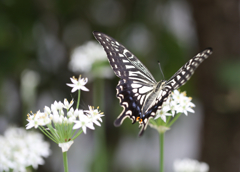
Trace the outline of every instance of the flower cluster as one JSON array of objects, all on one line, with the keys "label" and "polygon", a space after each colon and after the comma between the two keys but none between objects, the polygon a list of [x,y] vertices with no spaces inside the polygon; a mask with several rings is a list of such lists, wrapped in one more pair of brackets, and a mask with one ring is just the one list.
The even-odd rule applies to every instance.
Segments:
[{"label": "flower cluster", "polygon": [[1,144],[0,153],[0,171],[12,171],[27,172],[26,167],[32,166],[35,169],[37,169],[39,164],[40,165],[44,164],[43,158],[49,157],[50,153],[50,145],[48,142],[44,141],[42,135],[36,132],[31,131],[27,132],[25,129],[21,128],[12,127],[12,128],[7,129],[4,134],[4,136],[0,136],[0,146]]},{"label": "flower cluster", "polygon": [[[86,127],[94,130],[95,129],[93,125],[94,124],[101,126],[100,122],[98,121],[102,122],[101,116],[102,117],[103,116],[103,112],[99,112],[98,108],[96,109],[92,109],[95,107],[89,106],[89,110],[73,109],[75,108],[71,107],[73,104],[73,100],[69,103],[66,98],[65,100],[64,98],[64,103],[55,101],[52,105],[51,103],[51,108],[47,107],[46,105],[43,112],[38,111],[34,115],[31,111],[31,114],[28,114],[28,120],[27,118],[28,124],[26,125],[26,129],[29,129],[33,127],[37,128],[40,126],[47,126],[52,124],[53,123],[55,127],[59,125],[71,125],[75,123],[75,124],[72,129],[77,129],[82,128],[83,131],[86,135]],[[64,109],[68,110],[65,116]]]},{"label": "flower cluster", "polygon": [[170,126],[177,120],[179,116],[183,113],[187,116],[188,114],[188,112],[194,113],[194,111],[192,108],[196,106],[191,102],[192,98],[186,96],[186,92],[184,92],[180,93],[178,90],[174,90],[168,98],[166,102],[163,103],[162,108],[161,110],[157,111],[154,120],[150,120],[150,125],[151,127],[156,129],[160,132],[164,132],[169,129]]},{"label": "flower cluster", "polygon": [[[72,99],[69,103],[65,98],[63,102],[59,101],[59,102],[55,101],[50,107],[46,106],[45,107],[43,112],[37,111],[35,114],[31,112],[28,116],[26,129],[34,128],[32,127],[38,128],[51,139],[58,144],[64,150],[62,151],[67,151],[73,142],[74,139],[83,132],[86,134],[87,128],[94,130],[94,124],[100,126],[102,121],[101,117],[104,116],[103,113],[91,106],[89,106],[89,110],[78,109],[80,99],[80,95],[79,93],[78,102],[76,109],[73,108],[74,101]],[[71,78],[72,84],[66,84],[72,88],[72,92],[78,90],[80,94],[80,90],[89,91],[84,85],[88,82],[87,78],[81,78],[81,75],[77,80],[75,77]],[[74,136],[75,131],[72,131],[75,129],[82,129]]]},{"label": "flower cluster", "polygon": [[163,103],[162,108],[159,112],[158,110],[155,119],[160,118],[162,118],[163,121],[166,122],[166,116],[175,116],[175,114],[182,113],[184,113],[187,117],[188,113],[189,112],[194,113],[194,110],[191,108],[196,106],[191,102],[192,98],[186,96],[186,92],[184,92],[180,93],[178,90],[174,90],[167,100],[167,101]]},{"label": "flower cluster", "polygon": [[174,172],[207,172],[209,171],[209,167],[208,164],[207,164],[203,162],[198,162],[197,160],[189,159],[183,159],[181,160],[176,160],[174,163]]},{"label": "flower cluster", "polygon": [[80,72],[89,73],[91,70],[91,77],[110,78],[112,78],[114,75],[112,71],[112,70],[108,64],[107,60],[106,55],[102,47],[97,42],[93,41],[89,41],[84,44],[80,46],[75,48],[72,53],[70,62],[69,63],[69,69],[73,71],[74,72]]}]

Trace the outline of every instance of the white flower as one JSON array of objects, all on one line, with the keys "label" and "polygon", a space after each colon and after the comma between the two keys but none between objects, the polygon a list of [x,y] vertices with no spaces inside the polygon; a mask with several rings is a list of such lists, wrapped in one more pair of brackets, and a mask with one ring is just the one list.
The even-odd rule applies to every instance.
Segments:
[{"label": "white flower", "polygon": [[184,113],[187,117],[188,113],[189,112],[194,113],[195,111],[191,108],[196,106],[191,102],[191,98],[187,97],[185,97],[179,104],[177,110],[178,113]]},{"label": "white flower", "polygon": [[63,148],[62,149],[62,152],[67,152],[71,146],[74,142],[72,139],[71,141],[62,143],[59,143],[59,147]]},{"label": "white flower", "polygon": [[51,113],[51,109],[47,106],[44,107],[44,112],[50,115]]},{"label": "white flower", "polygon": [[[60,102],[54,101],[54,103],[53,105],[52,103],[53,107],[52,111],[54,109],[58,110],[62,110],[63,106],[64,106],[62,102],[58,101]],[[51,107],[52,107],[52,106],[51,106]]]},{"label": "white flower", "polygon": [[177,90],[174,90],[172,93],[172,99],[178,103],[181,103],[186,97],[186,92],[179,93],[181,92]]},{"label": "white flower", "polygon": [[104,116],[102,112],[99,112],[98,107],[97,109],[93,109],[93,107],[91,106],[89,106],[89,110],[85,110],[84,112],[88,113],[88,115],[91,121],[92,122],[99,126],[101,126],[101,125],[98,121],[98,119],[101,123],[102,121],[101,117]]},{"label": "white flower", "polygon": [[72,71],[77,72],[88,72],[91,70],[92,66],[92,64],[96,61],[105,61],[107,60],[106,55],[103,49],[100,44],[99,44],[95,41],[88,41],[83,45],[75,48],[72,53],[71,58],[71,60],[69,64],[69,67]]},{"label": "white flower", "polygon": [[92,122],[91,121],[89,117],[83,114],[80,114],[79,116],[79,120],[74,121],[75,125],[74,124],[73,129],[77,129],[82,128],[83,131],[86,135],[86,128],[92,129],[93,130],[95,129]]},{"label": "white flower", "polygon": [[74,102],[72,99],[70,103],[66,100],[68,99],[64,99],[64,101],[63,108],[68,109],[66,110],[70,109]]},{"label": "white flower", "polygon": [[68,112],[67,111],[67,115],[70,119],[71,116],[74,116],[74,112],[75,112],[72,106]]},{"label": "white flower", "polygon": [[26,125],[26,129],[29,129],[33,127],[38,128],[39,125],[43,126],[48,124],[51,123],[51,119],[49,118],[48,114],[40,112],[39,110],[36,114],[28,114],[28,118],[27,121],[30,122]]},{"label": "white flower", "polygon": [[60,117],[59,113],[56,111],[54,111],[53,114],[52,119],[55,124],[61,124],[62,123]]},{"label": "white flower", "polygon": [[159,118],[161,118],[165,123],[166,121],[166,116],[171,116],[173,115],[167,112],[170,110],[169,106],[163,106],[162,109],[157,111],[156,114],[155,120]]},{"label": "white flower", "polygon": [[17,128],[13,127],[15,128],[10,128],[5,131],[4,136],[0,136],[0,143],[1,147],[0,152],[0,171],[10,171],[11,168],[13,172],[14,171],[19,171],[23,172],[27,171],[25,167],[31,166],[36,169],[37,169],[38,165],[40,165],[44,164],[43,156],[44,157],[48,157],[50,154],[50,145],[46,142],[43,139],[42,135],[38,133],[30,131],[27,132],[27,131],[21,128]]},{"label": "white flower", "polygon": [[197,160],[189,159],[183,159],[181,160],[175,160],[174,165],[174,172],[207,172],[209,171],[209,167],[208,164],[207,164],[203,162],[198,162]]},{"label": "white flower", "polygon": [[68,86],[73,87],[71,91],[71,92],[75,92],[76,90],[80,90],[80,89],[84,91],[89,91],[89,89],[88,89],[84,86],[88,81],[88,79],[86,78],[81,78],[81,76],[79,76],[78,80],[74,77],[70,78],[70,79],[72,82],[72,84],[67,83]]},{"label": "white flower", "polygon": [[95,41],[88,41],[83,45],[75,48],[72,53],[70,57],[71,59],[69,63],[69,69],[73,71],[73,72],[80,73],[84,72],[85,73],[92,73],[90,74],[94,77],[108,78],[112,78],[114,75],[113,71],[107,63],[104,63],[108,61],[107,60],[106,54],[103,49],[102,46]]}]

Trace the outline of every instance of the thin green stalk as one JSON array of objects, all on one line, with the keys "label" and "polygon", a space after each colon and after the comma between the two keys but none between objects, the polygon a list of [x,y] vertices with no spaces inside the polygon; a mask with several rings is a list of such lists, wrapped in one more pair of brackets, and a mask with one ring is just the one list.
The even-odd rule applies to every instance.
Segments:
[{"label": "thin green stalk", "polygon": [[160,171],[160,172],[164,172],[164,135],[165,133],[164,132],[159,134],[160,140],[159,144],[160,142],[160,169],[159,167]]},{"label": "thin green stalk", "polygon": [[39,126],[39,129],[48,137],[54,142],[57,143],[57,142],[54,137],[53,137],[51,133],[49,133],[46,129],[41,126]]},{"label": "thin green stalk", "polygon": [[172,124],[180,117],[181,113],[178,113],[167,126],[167,127],[171,127]]},{"label": "thin green stalk", "polygon": [[79,130],[77,134],[71,139],[74,140],[83,132],[83,131],[84,130]]},{"label": "thin green stalk", "polygon": [[[92,172],[104,172],[109,171],[108,168],[108,164],[110,164],[108,156],[108,152],[105,140],[106,137],[105,132],[105,123],[103,122],[100,128],[97,128],[95,134],[96,137],[95,137],[98,143],[96,146],[95,155],[94,161],[92,165]],[[94,98],[94,105],[97,106],[101,107],[101,108],[104,112],[104,80],[100,78],[96,78],[94,82],[93,88]]]},{"label": "thin green stalk", "polygon": [[64,172],[68,172],[68,163],[67,156],[67,152],[63,152],[63,158],[64,168]]},{"label": "thin green stalk", "polygon": [[79,88],[78,93],[78,98],[76,110],[77,109],[79,108],[80,100],[81,90]]},{"label": "thin green stalk", "polygon": [[166,123],[168,126],[168,124],[172,118],[172,116],[167,116],[167,119]]}]

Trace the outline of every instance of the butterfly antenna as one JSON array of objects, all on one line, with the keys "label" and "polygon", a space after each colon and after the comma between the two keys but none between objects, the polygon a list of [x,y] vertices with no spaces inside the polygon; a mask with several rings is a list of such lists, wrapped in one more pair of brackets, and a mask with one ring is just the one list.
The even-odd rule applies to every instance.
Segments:
[{"label": "butterfly antenna", "polygon": [[165,77],[163,72],[161,66],[160,62],[158,60],[158,64],[161,72],[164,80],[165,80]]}]

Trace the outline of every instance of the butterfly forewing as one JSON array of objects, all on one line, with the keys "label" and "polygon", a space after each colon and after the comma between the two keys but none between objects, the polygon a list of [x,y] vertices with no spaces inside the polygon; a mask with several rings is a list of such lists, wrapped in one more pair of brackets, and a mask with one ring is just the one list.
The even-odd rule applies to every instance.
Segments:
[{"label": "butterfly forewing", "polygon": [[132,120],[132,124],[139,120],[139,124],[141,128],[139,135],[142,135],[148,124],[149,119],[155,116],[157,110],[161,110],[163,104],[167,99],[173,90],[178,88],[187,82],[193,74],[195,70],[203,60],[205,60],[212,52],[211,47],[199,53],[191,59],[182,67],[167,81],[161,81],[157,83],[150,72],[148,70],[133,54],[122,45],[112,38],[102,33],[98,32],[93,32],[95,37],[104,48],[107,54],[108,59],[113,70],[116,75],[121,78],[116,88],[117,92],[117,96],[123,109],[122,113],[118,117],[115,122],[116,127],[117,126],[121,125],[125,118],[129,118]]},{"label": "butterfly forewing", "polygon": [[210,48],[208,48],[199,53],[191,59],[183,66],[167,81],[166,85],[170,86],[172,90],[177,89],[181,86],[185,84],[190,78],[193,74],[197,67],[206,59],[212,54],[212,49]]},{"label": "butterfly forewing", "polygon": [[93,33],[95,37],[104,48],[107,54],[108,58],[109,61],[114,72],[119,78],[126,79],[136,79],[146,83],[156,83],[155,79],[145,66],[128,50],[122,45],[112,38],[111,37],[99,32],[93,32]]}]

